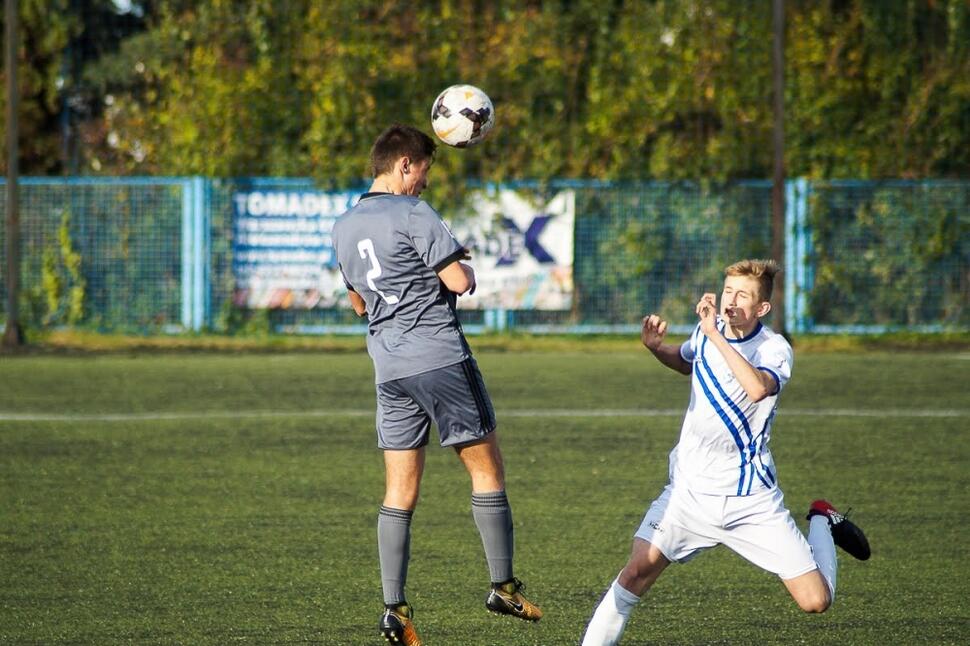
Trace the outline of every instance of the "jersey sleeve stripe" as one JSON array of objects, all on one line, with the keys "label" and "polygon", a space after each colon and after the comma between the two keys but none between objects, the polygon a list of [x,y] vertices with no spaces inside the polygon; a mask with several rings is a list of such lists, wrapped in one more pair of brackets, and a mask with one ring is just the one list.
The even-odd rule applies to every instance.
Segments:
[{"label": "jersey sleeve stripe", "polygon": [[458,260],[460,260],[465,256],[466,252],[463,248],[460,248],[442,260],[435,264],[432,268],[436,273],[438,273],[449,265]]},{"label": "jersey sleeve stripe", "polygon": [[[690,339],[681,344],[679,352],[681,359],[686,362],[691,363],[693,359],[693,353],[690,347]],[[685,356],[685,349],[690,355],[691,357]]]},{"label": "jersey sleeve stripe", "polygon": [[767,367],[763,366],[758,366],[757,369],[764,371],[768,373],[775,379],[776,385],[774,392],[771,393],[771,395],[776,395],[780,392],[781,386],[781,380],[778,374],[773,370]]}]

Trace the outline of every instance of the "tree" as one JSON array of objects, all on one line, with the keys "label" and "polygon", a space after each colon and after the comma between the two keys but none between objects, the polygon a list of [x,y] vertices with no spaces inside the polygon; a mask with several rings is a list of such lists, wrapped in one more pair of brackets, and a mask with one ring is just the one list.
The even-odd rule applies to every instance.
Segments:
[{"label": "tree", "polygon": [[[418,3],[395,0],[246,0],[154,0],[123,13],[109,0],[54,0],[54,12],[30,0],[21,3],[25,26],[25,173],[50,173],[78,167],[79,172],[233,176],[274,175],[312,176],[323,182],[349,185],[363,178],[368,145],[389,120],[409,121],[429,130],[430,102],[445,86],[459,82],[482,86],[495,102],[498,125],[484,146],[463,151],[441,150],[435,178],[444,186],[469,178],[489,180],[566,177],[625,180],[769,177],[771,168],[770,7],[724,0],[493,0],[440,0]],[[826,0],[790,0],[787,10],[788,174],[819,178],[970,176],[970,7],[965,0]],[[80,132],[77,157],[62,141],[65,132]]]}]

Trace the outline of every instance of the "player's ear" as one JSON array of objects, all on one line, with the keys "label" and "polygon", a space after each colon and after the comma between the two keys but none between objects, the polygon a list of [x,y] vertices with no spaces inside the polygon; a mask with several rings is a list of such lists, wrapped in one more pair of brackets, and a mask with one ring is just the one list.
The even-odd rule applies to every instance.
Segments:
[{"label": "player's ear", "polygon": [[407,156],[402,156],[399,161],[400,167],[403,174],[409,174],[410,170],[412,164],[411,159]]},{"label": "player's ear", "polygon": [[756,316],[759,318],[763,317],[769,313],[771,309],[771,305],[769,301],[765,301],[760,303],[756,311]]}]

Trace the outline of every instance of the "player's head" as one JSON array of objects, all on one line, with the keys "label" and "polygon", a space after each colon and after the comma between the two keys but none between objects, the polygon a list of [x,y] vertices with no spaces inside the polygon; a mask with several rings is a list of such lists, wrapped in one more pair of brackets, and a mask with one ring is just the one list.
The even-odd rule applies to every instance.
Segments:
[{"label": "player's head", "polygon": [[773,260],[763,260],[747,259],[735,263],[725,268],[725,277],[720,306],[721,316],[733,327],[745,329],[754,326],[758,319],[768,314],[771,308],[770,301],[773,287],[774,277],[779,272],[779,265]]},{"label": "player's head", "polygon": [[437,145],[428,135],[409,125],[393,124],[381,133],[372,146],[370,156],[370,170],[374,178],[383,177],[391,180],[393,192],[418,196],[427,184],[427,173],[433,161]]}]

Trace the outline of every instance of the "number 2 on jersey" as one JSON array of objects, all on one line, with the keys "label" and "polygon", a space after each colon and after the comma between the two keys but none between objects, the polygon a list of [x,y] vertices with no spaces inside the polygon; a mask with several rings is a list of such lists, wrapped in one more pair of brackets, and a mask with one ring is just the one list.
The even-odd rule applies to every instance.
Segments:
[{"label": "number 2 on jersey", "polygon": [[370,238],[359,241],[357,246],[361,259],[369,259],[371,266],[370,270],[366,273],[366,281],[371,290],[380,295],[388,304],[393,305],[399,303],[399,297],[394,295],[386,295],[375,285],[375,279],[382,275],[382,268],[377,258],[373,242]]}]

